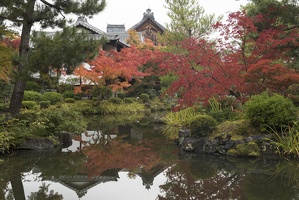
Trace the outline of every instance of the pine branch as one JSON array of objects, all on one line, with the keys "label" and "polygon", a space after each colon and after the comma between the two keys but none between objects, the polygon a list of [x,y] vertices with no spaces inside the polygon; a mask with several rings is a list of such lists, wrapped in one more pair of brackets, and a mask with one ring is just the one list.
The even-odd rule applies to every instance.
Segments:
[{"label": "pine branch", "polygon": [[52,4],[45,0],[41,0],[41,2],[50,7],[55,9],[59,11],[59,12],[62,16],[64,19],[65,17],[62,12],[63,9],[59,6]]}]

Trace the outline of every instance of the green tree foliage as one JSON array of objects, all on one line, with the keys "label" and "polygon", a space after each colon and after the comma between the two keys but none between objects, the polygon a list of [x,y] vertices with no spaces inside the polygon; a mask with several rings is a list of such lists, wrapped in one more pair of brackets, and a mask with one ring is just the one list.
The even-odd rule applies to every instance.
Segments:
[{"label": "green tree foliage", "polygon": [[168,30],[161,38],[162,42],[167,44],[172,42],[181,41],[187,38],[194,38],[198,39],[203,37],[207,35],[213,31],[213,25],[216,21],[221,19],[221,17],[216,18],[214,14],[210,15],[205,14],[204,8],[200,6],[197,0],[165,0],[166,4],[165,6],[168,10],[167,16],[168,15],[171,21],[166,26]]},{"label": "green tree foliage", "polygon": [[[73,1],[57,0],[50,1],[44,0],[37,1],[37,0],[24,1],[16,0],[1,0],[0,5],[0,19],[6,19],[22,27],[20,44],[19,49],[19,60],[17,64],[17,75],[15,78],[15,85],[10,105],[10,113],[14,115],[18,114],[21,107],[27,75],[31,65],[29,61],[30,50],[30,46],[29,46],[31,30],[34,24],[40,24],[42,28],[60,26],[58,27],[63,27],[67,21],[72,21],[66,17],[70,14],[90,16],[98,13],[104,9],[106,4],[105,0],[98,1],[92,0]],[[73,40],[69,40],[64,44],[68,44],[68,42]],[[78,62],[82,62],[83,60],[78,60]]]},{"label": "green tree foliage", "polygon": [[54,69],[58,71],[63,67],[69,72],[73,71],[75,67],[77,67],[79,63],[83,61],[87,61],[93,58],[97,55],[98,51],[99,41],[95,41],[91,38],[87,38],[85,34],[77,32],[76,28],[65,27],[62,32],[57,32],[53,37],[49,37],[44,33],[33,32],[31,40],[33,44],[33,49],[30,51],[29,56],[30,72],[39,72],[43,74],[49,74],[49,71]]}]

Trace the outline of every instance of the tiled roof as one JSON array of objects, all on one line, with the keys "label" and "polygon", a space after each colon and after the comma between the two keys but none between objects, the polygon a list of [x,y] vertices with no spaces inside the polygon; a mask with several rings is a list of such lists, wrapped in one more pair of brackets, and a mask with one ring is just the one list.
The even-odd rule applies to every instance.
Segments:
[{"label": "tiled roof", "polygon": [[73,26],[81,26],[93,32],[102,36],[106,36],[109,39],[117,39],[117,35],[115,34],[110,34],[106,33],[103,31],[95,27],[88,23],[86,18],[82,16],[79,16],[77,20]]},{"label": "tiled roof", "polygon": [[95,27],[88,23],[86,18],[82,16],[79,16],[77,20],[73,26],[81,26],[91,31],[100,36],[105,36],[110,40],[117,40],[125,46],[129,46],[126,42],[122,40],[122,37],[120,37],[119,33],[107,33]]},{"label": "tiled roof", "polygon": [[143,18],[143,19],[132,27],[129,29],[135,29],[135,30],[145,22],[148,20],[150,20],[162,30],[164,30],[162,31],[166,30],[166,28],[156,21],[154,17],[154,13],[150,10],[152,9],[147,9],[145,13],[144,11]]},{"label": "tiled roof", "polygon": [[125,25],[124,24],[118,25],[120,24],[107,24],[107,30],[106,28],[107,33],[121,33],[126,32],[125,27]]}]

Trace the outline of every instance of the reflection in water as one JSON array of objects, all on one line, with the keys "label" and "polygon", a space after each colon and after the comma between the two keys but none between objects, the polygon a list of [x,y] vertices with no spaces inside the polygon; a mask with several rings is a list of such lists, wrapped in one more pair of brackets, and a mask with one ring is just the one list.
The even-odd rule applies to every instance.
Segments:
[{"label": "reflection in water", "polygon": [[177,147],[164,137],[159,127],[154,125],[149,121],[140,120],[124,124],[102,128],[103,121],[98,128],[93,118],[93,131],[86,132],[79,137],[75,137],[73,142],[74,146],[67,149],[57,149],[47,152],[30,152],[22,151],[3,157],[4,163],[0,165],[0,199],[11,200],[36,199],[67,200],[82,199],[90,200],[103,199],[158,200],[219,199],[247,199],[251,200],[266,199],[281,199],[285,200],[292,199],[299,199],[298,188],[299,173],[297,169],[299,165],[297,161],[278,160],[277,158],[268,159],[264,158],[254,159],[239,159],[231,157],[218,157],[210,155],[204,155],[198,156],[178,151]]},{"label": "reflection in water", "polygon": [[43,184],[39,187],[39,191],[35,192],[33,192],[28,196],[28,200],[36,200],[40,199],[47,200],[45,199],[54,200],[62,200],[63,198],[63,196],[62,195],[57,193],[57,191],[55,194],[53,190],[50,190],[49,192],[49,183],[47,186],[45,183],[41,183]]},{"label": "reflection in water", "polygon": [[[218,157],[206,155],[203,155],[191,160],[182,160],[177,162],[175,166],[167,169],[165,173],[167,178],[166,182],[160,186],[160,187],[164,194],[159,196],[158,200],[168,200],[175,199],[179,200],[194,199],[230,199],[261,200],[274,199],[276,200],[299,199],[298,188],[286,179],[290,178],[285,176],[288,170],[278,174],[271,173],[275,169],[275,165],[282,162],[288,165],[286,160],[282,161],[274,159],[259,159],[255,160],[235,159],[224,157]],[[298,175],[298,171],[295,173]]]}]

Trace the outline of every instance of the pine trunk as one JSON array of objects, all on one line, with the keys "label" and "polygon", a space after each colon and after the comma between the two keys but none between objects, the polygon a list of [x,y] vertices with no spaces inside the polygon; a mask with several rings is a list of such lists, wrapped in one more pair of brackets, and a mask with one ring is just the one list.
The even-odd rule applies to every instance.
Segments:
[{"label": "pine trunk", "polygon": [[17,74],[16,81],[14,85],[14,88],[10,103],[9,110],[10,114],[13,116],[19,114],[22,104],[26,82],[26,78],[28,75],[28,56],[29,50],[30,34],[32,26],[34,21],[33,17],[35,1],[31,1],[28,5],[26,9],[26,17],[24,17],[24,21],[22,29],[20,46],[19,50],[19,54],[20,58],[17,68]]}]

